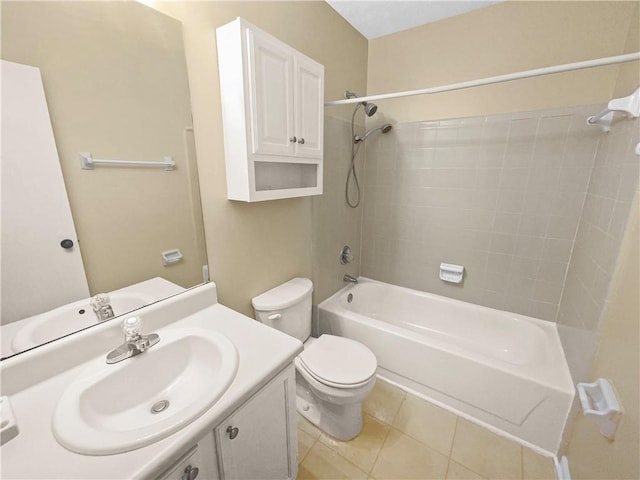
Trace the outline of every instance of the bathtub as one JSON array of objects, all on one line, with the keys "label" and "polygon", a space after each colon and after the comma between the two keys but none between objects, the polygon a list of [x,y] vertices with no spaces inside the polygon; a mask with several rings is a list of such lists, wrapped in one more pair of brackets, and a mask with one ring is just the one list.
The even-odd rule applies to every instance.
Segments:
[{"label": "bathtub", "polygon": [[351,338],[368,346],[376,355],[379,366],[378,375],[462,416],[519,440],[523,443],[554,454],[558,451],[564,427],[572,404],[574,389],[557,331],[554,323],[396,286],[360,277],[358,285],[349,285],[318,305],[319,332]]}]

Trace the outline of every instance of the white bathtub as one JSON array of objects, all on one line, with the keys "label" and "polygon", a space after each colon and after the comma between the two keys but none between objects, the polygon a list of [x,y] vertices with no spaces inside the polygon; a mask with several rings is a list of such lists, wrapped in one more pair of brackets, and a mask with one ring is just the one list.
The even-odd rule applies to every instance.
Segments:
[{"label": "white bathtub", "polygon": [[555,324],[525,316],[471,304],[440,296],[395,286],[360,277],[358,285],[349,285],[319,305],[319,333],[329,333],[354,339],[368,346],[378,358],[380,376],[415,392],[444,407],[551,453],[557,453],[574,394],[573,386]]}]

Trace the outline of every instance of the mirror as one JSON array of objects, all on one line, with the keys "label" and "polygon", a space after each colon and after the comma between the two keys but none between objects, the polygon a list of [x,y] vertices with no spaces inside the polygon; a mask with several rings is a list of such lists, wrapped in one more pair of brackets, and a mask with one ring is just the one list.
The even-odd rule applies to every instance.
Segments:
[{"label": "mirror", "polygon": [[[9,115],[25,116],[28,129],[35,123],[22,107],[10,109],[9,81],[2,81],[2,223],[2,358],[99,323],[87,299],[101,292],[110,294],[109,305],[117,316],[203,282],[203,267],[207,265],[181,23],[137,2],[1,2],[3,73],[7,62],[39,68],[54,140],[48,159],[31,148],[41,142],[32,139],[11,141]],[[175,170],[142,166],[97,166],[93,169],[81,169],[80,152],[90,152],[93,159],[140,161],[160,161],[169,155],[175,163]],[[70,233],[61,230],[63,222],[49,212],[38,218],[40,206],[66,203],[73,219]],[[63,199],[53,200],[57,174]],[[66,262],[76,254],[79,259],[77,273]],[[21,195],[36,196],[34,208]],[[20,176],[12,170],[14,164],[28,172]],[[168,252],[168,265],[163,264],[162,252]],[[36,95],[27,92],[28,104]],[[18,82],[19,91],[26,82]]]}]

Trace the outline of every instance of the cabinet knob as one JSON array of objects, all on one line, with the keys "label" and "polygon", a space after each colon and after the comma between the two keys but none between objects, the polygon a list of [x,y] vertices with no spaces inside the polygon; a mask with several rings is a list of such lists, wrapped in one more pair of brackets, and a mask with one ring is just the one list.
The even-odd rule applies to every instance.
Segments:
[{"label": "cabinet knob", "polygon": [[305,142],[304,138],[300,138],[298,141],[299,144],[304,144]]},{"label": "cabinet knob", "polygon": [[74,243],[71,239],[65,239],[60,242],[61,247],[68,250],[69,249],[70,249],[73,247]]},{"label": "cabinet knob", "polygon": [[297,141],[297,137],[295,136],[291,136],[293,137],[290,137],[289,141],[292,143],[295,143]]},{"label": "cabinet knob", "polygon": [[239,432],[239,428],[230,426],[228,426],[228,427],[226,430],[227,433],[229,438],[232,440],[236,438]]},{"label": "cabinet knob", "polygon": [[199,468],[197,467],[193,467],[189,464],[185,469],[181,478],[181,480],[195,480],[197,477],[199,473]]}]

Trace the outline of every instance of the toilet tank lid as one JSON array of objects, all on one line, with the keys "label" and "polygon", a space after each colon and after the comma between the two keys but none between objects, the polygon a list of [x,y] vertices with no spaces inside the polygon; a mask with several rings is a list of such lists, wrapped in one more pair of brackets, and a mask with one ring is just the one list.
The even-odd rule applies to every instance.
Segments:
[{"label": "toilet tank lid", "polygon": [[310,279],[300,277],[291,279],[287,282],[280,285],[257,296],[252,299],[252,304],[255,310],[260,311],[268,311],[279,310],[290,307],[302,300],[305,295],[310,294],[313,290],[313,285]]}]

